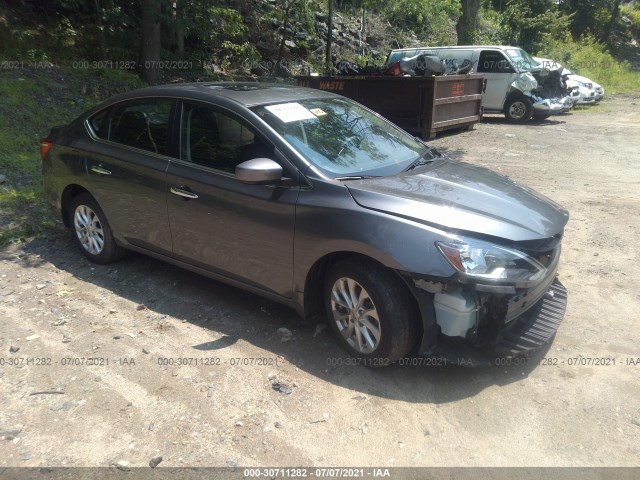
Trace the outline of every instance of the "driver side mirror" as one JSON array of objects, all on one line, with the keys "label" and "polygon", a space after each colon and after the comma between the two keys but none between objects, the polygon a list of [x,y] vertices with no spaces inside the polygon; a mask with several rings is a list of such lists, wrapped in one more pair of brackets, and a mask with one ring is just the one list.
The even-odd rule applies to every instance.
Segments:
[{"label": "driver side mirror", "polygon": [[248,184],[276,184],[281,182],[283,173],[282,167],[272,159],[264,158],[256,158],[241,163],[235,167],[235,176],[238,181]]}]

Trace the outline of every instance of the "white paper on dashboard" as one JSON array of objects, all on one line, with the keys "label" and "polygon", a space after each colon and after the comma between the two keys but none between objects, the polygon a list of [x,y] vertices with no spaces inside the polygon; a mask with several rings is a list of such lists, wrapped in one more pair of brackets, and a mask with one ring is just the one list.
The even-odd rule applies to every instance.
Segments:
[{"label": "white paper on dashboard", "polygon": [[283,122],[285,123],[316,118],[314,114],[298,103],[288,103],[268,106],[264,107]]}]

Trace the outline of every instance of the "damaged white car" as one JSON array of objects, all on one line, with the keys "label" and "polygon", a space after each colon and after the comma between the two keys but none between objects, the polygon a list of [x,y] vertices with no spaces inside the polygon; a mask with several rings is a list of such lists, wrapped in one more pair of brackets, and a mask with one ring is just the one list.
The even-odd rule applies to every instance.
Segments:
[{"label": "damaged white car", "polygon": [[434,56],[444,63],[447,69],[454,71],[466,61],[472,64],[471,73],[483,73],[487,82],[481,105],[486,113],[502,112],[508,120],[518,123],[525,123],[531,118],[543,119],[555,114],[566,112],[572,107],[575,101],[560,72],[544,69],[525,51],[519,47],[505,46],[450,46],[446,47],[424,47],[393,50],[387,59],[387,65],[391,65],[405,58],[421,55]]},{"label": "damaged white car", "polygon": [[543,68],[550,70],[559,70],[568,88],[572,89],[572,98],[575,98],[575,103],[580,105],[597,103],[604,98],[604,88],[599,84],[586,77],[579,75],[572,71],[564,67],[556,61],[547,58],[533,57]]}]

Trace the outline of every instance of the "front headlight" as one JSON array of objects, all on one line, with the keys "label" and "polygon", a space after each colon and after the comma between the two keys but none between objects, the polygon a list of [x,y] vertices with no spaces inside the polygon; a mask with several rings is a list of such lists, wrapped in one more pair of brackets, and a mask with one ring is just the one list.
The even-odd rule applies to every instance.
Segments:
[{"label": "front headlight", "polygon": [[536,284],[545,278],[548,269],[535,259],[517,250],[478,240],[454,240],[449,242],[434,242],[437,248],[454,268],[458,271],[462,279],[475,280],[480,283],[507,284],[520,288],[526,288]]}]

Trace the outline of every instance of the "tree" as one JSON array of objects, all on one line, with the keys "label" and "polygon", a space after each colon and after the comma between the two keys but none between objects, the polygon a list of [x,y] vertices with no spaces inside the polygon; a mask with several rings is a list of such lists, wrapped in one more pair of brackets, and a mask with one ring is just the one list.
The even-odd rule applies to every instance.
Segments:
[{"label": "tree", "polygon": [[176,0],[175,5],[175,18],[176,24],[175,28],[176,38],[176,44],[177,52],[180,58],[183,58],[185,53],[185,46],[184,42],[185,36],[185,23],[184,16],[185,4],[185,0]]},{"label": "tree", "polygon": [[246,40],[248,31],[241,14],[238,10],[231,8],[218,6],[220,2],[216,0],[200,0],[189,2],[184,14],[186,29],[185,34],[191,42],[198,45],[197,52],[200,58],[200,66],[204,69],[206,65],[212,63],[224,69],[238,67],[242,65],[250,65],[260,58],[256,48]]},{"label": "tree", "polygon": [[567,30],[569,25],[569,16],[562,15],[555,0],[507,0],[506,7],[501,17],[508,44],[513,44],[531,52],[538,52],[549,38],[561,38]]},{"label": "tree", "polygon": [[612,31],[614,27],[620,16],[620,0],[615,0],[613,3],[610,19],[603,33],[602,39],[603,43],[608,44],[611,36]]},{"label": "tree", "polygon": [[456,24],[456,30],[458,39],[457,44],[460,45],[471,45],[475,43],[476,36],[478,28],[478,13],[480,5],[480,0],[461,0],[461,6],[462,12]]},{"label": "tree", "polygon": [[161,25],[160,21],[161,9],[161,0],[141,0],[142,14],[142,21],[140,51],[140,70],[142,78],[147,82],[151,84],[155,83],[159,80],[160,66],[161,40]]},{"label": "tree", "polygon": [[428,38],[437,42],[449,42],[449,31],[455,24],[455,20],[460,14],[460,0],[397,0],[388,3],[385,9],[390,20],[401,27],[409,29],[417,36],[423,38]]},{"label": "tree", "polygon": [[276,61],[273,66],[272,73],[279,74],[280,68],[284,54],[286,43],[290,36],[290,26],[295,13],[301,14],[300,10],[304,8],[305,4],[305,0],[282,0],[281,4],[281,8],[275,11],[277,20],[281,23],[281,37]]},{"label": "tree", "polygon": [[333,22],[334,4],[334,0],[328,0],[328,18],[327,23],[328,29],[326,46],[325,57],[325,66],[328,71],[332,65],[331,51],[332,43]]},{"label": "tree", "polygon": [[563,0],[559,2],[559,7],[561,11],[571,16],[570,27],[573,38],[577,39],[584,35],[591,35],[601,42],[611,47],[612,39],[612,35],[619,26],[621,16],[620,12],[621,0]]}]

